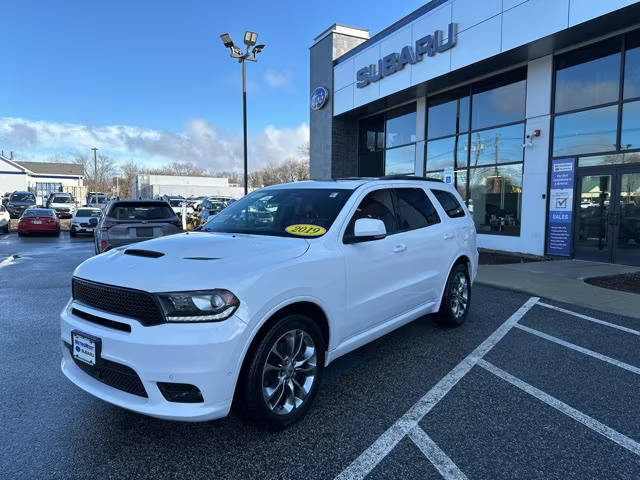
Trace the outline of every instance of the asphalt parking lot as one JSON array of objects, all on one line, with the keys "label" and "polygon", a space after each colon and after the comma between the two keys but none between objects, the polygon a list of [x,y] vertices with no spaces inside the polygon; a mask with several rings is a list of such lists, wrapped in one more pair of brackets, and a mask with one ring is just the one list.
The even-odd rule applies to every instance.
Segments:
[{"label": "asphalt parking lot", "polygon": [[91,238],[70,239],[65,231],[60,238],[18,238],[16,234],[0,235],[0,352],[0,435],[2,439],[1,478],[364,478],[500,478],[625,479],[640,478],[640,348],[640,327],[638,321],[555,303],[497,289],[475,286],[469,320],[460,329],[439,327],[431,317],[420,319],[334,362],[326,370],[322,388],[307,418],[284,432],[266,433],[234,416],[219,421],[195,424],[156,420],[112,406],[81,391],[64,378],[59,369],[60,353],[58,315],[70,295],[70,278],[75,266],[94,253]]}]

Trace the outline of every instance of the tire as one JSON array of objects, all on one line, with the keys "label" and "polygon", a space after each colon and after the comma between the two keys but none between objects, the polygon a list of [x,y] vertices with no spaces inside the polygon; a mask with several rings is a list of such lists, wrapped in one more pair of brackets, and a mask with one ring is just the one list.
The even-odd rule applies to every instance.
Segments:
[{"label": "tire", "polygon": [[471,284],[467,266],[462,264],[457,264],[452,269],[447,280],[438,316],[439,322],[450,327],[456,327],[462,325],[467,317],[471,302]]},{"label": "tire", "polygon": [[54,236],[59,237],[60,235],[60,230],[59,230],[55,232]]},{"label": "tire", "polygon": [[95,255],[101,254],[100,253],[98,249],[97,243],[94,243],[94,249]]},{"label": "tire", "polygon": [[9,223],[8,223],[4,226],[3,231],[6,234],[10,233],[9,232]]},{"label": "tire", "polygon": [[75,229],[71,228],[70,231],[70,237],[76,237],[76,234]]},{"label": "tire", "polygon": [[26,235],[22,232],[18,231],[18,236],[21,237],[25,236]]},{"label": "tire", "polygon": [[[249,351],[251,357],[247,358],[239,382],[239,391],[236,399],[238,409],[243,416],[271,430],[281,430],[295,423],[303,417],[312,403],[317,393],[323,372],[325,357],[324,339],[318,326],[308,315],[292,314],[282,318],[262,336],[256,348]],[[290,356],[299,361],[290,362]],[[295,342],[291,348],[291,340]],[[271,399],[267,398],[271,394]]]}]

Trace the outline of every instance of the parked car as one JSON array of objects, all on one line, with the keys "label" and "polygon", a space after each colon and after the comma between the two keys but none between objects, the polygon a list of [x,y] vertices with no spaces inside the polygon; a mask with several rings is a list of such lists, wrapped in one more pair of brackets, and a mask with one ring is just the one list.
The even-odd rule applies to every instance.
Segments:
[{"label": "parked car", "polygon": [[180,197],[169,197],[166,201],[167,201],[176,215],[181,218],[182,212],[182,206],[186,204],[186,212],[188,216],[194,213],[194,210],[192,206],[188,204],[186,200]]},{"label": "parked car", "polygon": [[224,417],[233,403],[243,414],[271,428],[283,428],[303,417],[317,392],[325,366],[337,358],[421,316],[435,312],[443,323],[457,327],[467,318],[478,261],[474,223],[459,194],[447,183],[407,177],[296,183],[268,187],[253,192],[208,221],[201,231],[152,240],[86,260],[74,271],[72,297],[61,314],[62,372],[74,383],[97,397],[131,410],[164,419],[199,421]]},{"label": "parked car", "polygon": [[46,205],[47,208],[51,208],[55,210],[59,218],[71,218],[76,212],[76,203],[74,197],[70,193],[62,192],[57,193],[52,193],[47,200]]},{"label": "parked car", "polygon": [[9,212],[11,218],[20,218],[25,210],[36,205],[36,200],[35,196],[32,192],[24,191],[14,191],[11,195],[7,204],[7,209]]},{"label": "parked car", "polygon": [[175,234],[182,231],[182,224],[167,202],[158,200],[139,201],[135,200],[111,201],[98,227],[94,233],[96,255],[116,247],[122,246],[152,238]]},{"label": "parked car", "polygon": [[19,219],[18,226],[18,235],[20,236],[34,234],[51,234],[59,236],[60,232],[60,223],[55,211],[53,209],[36,207],[33,207],[26,210]]},{"label": "parked car", "polygon": [[1,202],[2,206],[6,207],[11,193],[7,192],[8,193],[5,193],[3,197]]},{"label": "parked car", "polygon": [[219,200],[214,200],[207,198],[201,202],[199,211],[200,225],[204,224],[209,218],[209,217],[214,216],[221,212],[227,206],[226,202]]},{"label": "parked car", "polygon": [[102,210],[98,208],[79,208],[72,218],[70,226],[70,236],[74,237],[78,234],[93,234],[102,216]]},{"label": "parked car", "polygon": [[89,207],[99,208],[103,210],[107,206],[109,202],[109,198],[106,194],[99,192],[89,192],[86,198],[86,206]]},{"label": "parked car", "polygon": [[10,223],[10,216],[5,206],[1,205],[0,206],[0,230],[5,233],[9,233]]}]

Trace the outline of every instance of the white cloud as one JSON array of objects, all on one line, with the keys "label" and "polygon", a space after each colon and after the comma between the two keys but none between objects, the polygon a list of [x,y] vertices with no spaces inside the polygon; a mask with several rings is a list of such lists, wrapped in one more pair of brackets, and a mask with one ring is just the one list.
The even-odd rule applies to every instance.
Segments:
[{"label": "white cloud", "polygon": [[276,88],[285,86],[289,84],[291,79],[291,75],[287,72],[276,72],[272,70],[268,70],[265,76],[265,80],[269,86]]},{"label": "white cloud", "polygon": [[[241,135],[232,134],[219,127],[197,119],[189,121],[183,132],[174,132],[123,125],[97,127],[75,124],[35,121],[19,118],[6,117],[0,119],[0,148],[14,151],[16,159],[45,161],[52,158],[70,160],[79,155],[87,155],[92,147],[97,146],[101,152],[121,161],[134,159],[148,166],[157,166],[170,161],[187,161],[196,163],[199,167],[217,170],[236,170],[241,168],[243,159]],[[271,124],[260,132],[249,135],[249,170],[258,169],[269,163],[278,163],[286,158],[298,156],[298,147],[309,140],[309,127],[305,122],[294,128],[279,128]]]}]

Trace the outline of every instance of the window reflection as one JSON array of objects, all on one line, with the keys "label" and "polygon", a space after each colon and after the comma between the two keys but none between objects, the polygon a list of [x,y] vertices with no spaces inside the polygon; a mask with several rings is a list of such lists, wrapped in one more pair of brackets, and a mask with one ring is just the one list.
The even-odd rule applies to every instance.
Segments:
[{"label": "window reflection", "polygon": [[386,125],[386,142],[385,147],[388,148],[396,146],[408,144],[416,141],[416,112],[415,111],[393,118],[387,120]]},{"label": "window reflection", "polygon": [[617,117],[618,105],[594,109],[575,113],[556,116],[554,124],[553,155],[560,156],[611,151],[616,149]]},{"label": "window reflection", "polygon": [[624,153],[608,155],[601,155],[585,157],[580,157],[578,160],[578,167],[585,167],[617,164],[632,163],[640,162],[640,152],[627,152],[629,153]]},{"label": "window reflection", "polygon": [[467,165],[468,135],[461,135],[427,142],[426,172],[444,169],[450,167],[462,167]]},{"label": "window reflection", "polygon": [[482,165],[519,162],[523,160],[523,150],[522,146],[524,138],[524,124],[517,124],[510,126],[476,132],[471,135],[471,143],[470,166],[477,166]]},{"label": "window reflection", "polygon": [[623,105],[622,127],[621,134],[621,150],[637,149],[640,148],[640,102],[630,102]]},{"label": "window reflection", "polygon": [[469,127],[469,96],[465,97],[433,106],[430,106],[428,112],[428,120],[427,137],[431,139],[445,136],[467,131]]},{"label": "window reflection", "polygon": [[469,170],[469,197],[468,207],[472,214],[478,233],[499,233],[509,235],[520,235],[521,213],[522,179],[522,164],[512,165],[475,168]]},{"label": "window reflection", "polygon": [[415,171],[415,144],[406,146],[385,150],[385,175],[394,175],[413,174]]},{"label": "window reflection", "polygon": [[558,70],[556,76],[555,111],[558,112],[572,110],[616,101],[618,97],[620,72],[620,52],[608,56]]},{"label": "window reflection", "polygon": [[472,99],[472,129],[484,128],[502,124],[516,122],[525,118],[525,99],[526,81],[522,80],[513,83],[482,92],[473,94]]}]

